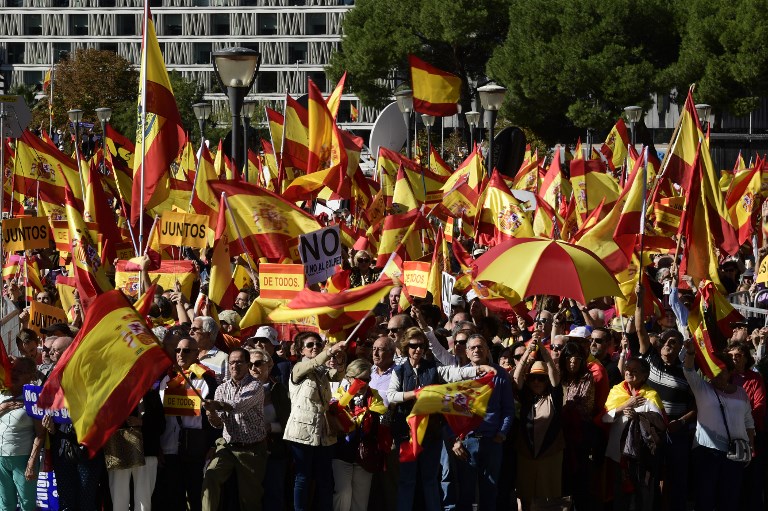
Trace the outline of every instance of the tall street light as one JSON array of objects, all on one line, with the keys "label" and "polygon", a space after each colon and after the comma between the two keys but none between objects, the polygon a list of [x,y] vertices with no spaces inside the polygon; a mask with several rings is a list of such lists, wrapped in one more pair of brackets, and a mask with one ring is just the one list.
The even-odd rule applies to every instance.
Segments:
[{"label": "tall street light", "polygon": [[502,105],[506,91],[504,87],[491,83],[477,89],[480,97],[481,104],[486,113],[485,120],[489,127],[489,145],[487,171],[490,177],[493,169],[493,152],[494,130],[495,123],[498,111]]},{"label": "tall street light", "polygon": [[101,124],[102,134],[102,152],[101,171],[102,175],[106,175],[105,161],[106,157],[106,151],[108,151],[108,148],[106,144],[106,124],[110,121],[112,113],[112,109],[107,107],[102,107],[100,108],[96,108],[95,111],[99,120]]},{"label": "tall street light", "polygon": [[[422,114],[421,117],[424,124],[427,130],[427,139],[428,143],[427,152],[427,168],[431,170],[431,129],[435,122],[435,116],[426,114]],[[423,168],[425,168],[421,164],[422,172],[422,182],[424,189],[425,197],[425,201],[427,193]]]},{"label": "tall street light", "polygon": [[261,54],[251,49],[239,47],[230,47],[212,53],[213,66],[222,91],[228,96],[232,120],[232,134],[231,154],[238,172],[241,168],[240,155],[238,155],[238,135],[240,124],[240,116],[244,99],[250,90],[256,78],[261,61]]},{"label": "tall street light", "polygon": [[410,160],[412,157],[412,153],[410,133],[410,117],[413,110],[413,91],[410,89],[406,89],[395,93],[395,95],[398,107],[403,116],[405,122],[407,135],[406,146],[406,155]]},{"label": "tall street light", "polygon": [[85,190],[82,172],[80,172],[80,150],[79,145],[80,141],[79,136],[79,125],[82,120],[83,114],[83,110],[79,109],[72,109],[68,111],[68,117],[73,124],[75,129],[75,151],[78,170],[78,174],[80,178],[81,190],[83,197],[85,196]]},{"label": "tall street light", "polygon": [[701,103],[703,104],[696,104],[695,106],[700,122],[702,126],[702,130],[706,130],[709,124],[709,120],[711,112],[711,105]]},{"label": "tall street light", "polygon": [[243,156],[245,181],[249,183],[249,171],[248,148],[248,139],[250,128],[250,119],[254,116],[257,106],[257,102],[253,100],[249,100],[243,102],[243,111],[242,109],[244,134],[243,143],[244,147]]},{"label": "tall street light", "polygon": [[465,113],[465,117],[470,127],[470,152],[473,150],[475,141],[475,131],[478,126],[480,122],[481,113],[473,110]]},{"label": "tall street light", "polygon": [[636,142],[636,125],[640,120],[642,116],[642,108],[639,106],[633,106],[635,105],[625,107],[624,110],[627,120],[629,121],[632,134],[631,135],[631,142],[634,149]]}]

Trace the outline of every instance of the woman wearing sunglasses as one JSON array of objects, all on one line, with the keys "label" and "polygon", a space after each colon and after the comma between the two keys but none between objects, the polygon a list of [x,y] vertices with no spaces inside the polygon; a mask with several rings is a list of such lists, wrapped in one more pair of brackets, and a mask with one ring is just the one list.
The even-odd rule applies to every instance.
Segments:
[{"label": "woman wearing sunglasses", "polygon": [[[538,498],[558,498],[562,496],[562,468],[565,443],[562,431],[562,422],[563,390],[560,384],[560,374],[548,351],[533,340],[526,348],[522,358],[515,368],[514,379],[520,391],[518,395],[521,404],[519,434],[517,440],[517,494],[526,510],[531,508],[532,501]],[[533,362],[533,353],[538,353],[542,360]]]},{"label": "woman wearing sunglasses", "polygon": [[[387,394],[390,405],[394,405],[394,411],[391,427],[393,439],[398,446],[409,439],[409,427],[405,419],[413,407],[416,396],[416,389],[429,385],[471,379],[488,372],[495,373],[494,368],[486,365],[461,367],[449,366],[437,366],[434,360],[426,358],[428,340],[424,332],[418,327],[410,327],[404,332],[400,347],[403,354],[407,353],[407,359],[392,372]],[[400,462],[397,509],[401,511],[413,509],[417,485],[420,481],[424,497],[424,510],[435,511],[441,509],[439,480],[440,472],[440,455],[442,442],[441,429],[442,422],[434,415],[430,418],[422,444],[423,450],[414,462]]]},{"label": "woman wearing sunglasses", "polygon": [[349,279],[351,288],[358,287],[375,282],[378,278],[381,270],[374,267],[374,262],[371,253],[365,250],[361,250],[356,252],[353,258],[354,265],[351,269]]},{"label": "woman wearing sunglasses", "polygon": [[331,395],[329,370],[325,363],[346,348],[346,341],[336,343],[324,349],[324,342],[316,332],[301,332],[292,339],[302,359],[292,369],[289,384],[291,411],[282,439],[287,440],[295,462],[294,509],[300,511],[307,509],[312,480],[316,483],[312,509],[330,510],[333,505],[333,495],[334,485],[332,469],[333,446],[336,442],[336,434],[332,429],[327,416]]}]

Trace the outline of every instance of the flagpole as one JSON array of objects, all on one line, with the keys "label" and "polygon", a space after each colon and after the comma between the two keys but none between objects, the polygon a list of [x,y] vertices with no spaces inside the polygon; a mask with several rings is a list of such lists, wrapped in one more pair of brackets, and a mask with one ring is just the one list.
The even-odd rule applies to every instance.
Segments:
[{"label": "flagpole", "polygon": [[640,246],[639,254],[640,270],[639,283],[642,279],[643,258],[644,244],[644,239],[647,209],[647,175],[648,153],[648,146],[644,146],[642,174],[642,193],[643,198],[639,230],[640,239],[639,240],[639,248]]},{"label": "flagpole", "polygon": [[49,88],[50,92],[49,101],[49,137],[52,138],[52,123],[53,113],[52,115],[53,99],[54,79],[55,71],[54,62],[53,45],[50,46],[51,52],[51,63],[50,74],[51,72]]},{"label": "flagpole", "polygon": [[196,190],[196,186],[198,179],[199,172],[200,166],[200,162],[203,156],[202,152],[205,142],[204,138],[201,140],[200,157],[196,158],[195,175],[193,182],[193,186],[188,207],[188,213],[190,213],[192,208],[193,198],[195,194]]},{"label": "flagpole", "polygon": [[[286,90],[284,103],[283,116],[282,136],[280,152],[281,156],[280,161],[278,167],[278,177],[277,186],[275,191],[278,195],[282,193],[282,183],[285,176],[284,159],[283,153],[285,144],[285,135],[287,119],[286,117],[287,113],[288,93],[287,88]],[[276,149],[273,143],[273,151],[277,150]]]},{"label": "flagpole", "polygon": [[146,100],[147,78],[147,41],[149,6],[149,0],[144,0],[144,14],[142,44],[141,79],[141,132],[141,161],[140,184],[139,225],[139,253],[142,253],[143,247],[144,210],[146,143]]},{"label": "flagpole", "polygon": [[151,227],[147,241],[147,243],[145,247],[143,247],[143,255],[147,255],[150,243],[150,239],[151,240],[153,235],[156,228],[157,223],[159,219],[159,215],[155,215],[153,223]]},{"label": "flagpole", "polygon": [[[248,252],[237,223],[231,208],[229,204],[227,196],[225,192],[222,192],[222,196],[224,200],[225,204],[230,215],[231,222],[234,227],[240,243],[242,249],[245,254],[248,254]],[[253,281],[254,287],[258,287],[252,272],[256,271],[251,265],[251,261],[252,257],[248,257],[248,265],[250,270],[249,275]]]}]

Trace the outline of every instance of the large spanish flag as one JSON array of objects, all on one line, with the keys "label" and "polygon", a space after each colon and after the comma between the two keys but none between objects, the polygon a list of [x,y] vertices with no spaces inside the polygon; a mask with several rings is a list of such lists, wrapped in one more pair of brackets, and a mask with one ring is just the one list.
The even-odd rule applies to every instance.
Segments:
[{"label": "large spanish flag", "polygon": [[626,126],[622,118],[619,118],[615,125],[609,133],[600,151],[605,158],[610,169],[614,171],[622,166],[625,162],[630,139]]},{"label": "large spanish flag", "polygon": [[534,237],[529,213],[523,210],[519,201],[515,198],[497,170],[494,169],[493,173],[484,193],[484,201],[477,218],[475,241],[478,245],[492,246],[515,237]]},{"label": "large spanish flag", "polygon": [[222,310],[231,309],[238,291],[232,279],[231,259],[229,251],[229,231],[227,227],[226,216],[227,210],[223,193],[220,200],[211,261],[211,268],[208,297]]},{"label": "large spanish flag", "polygon": [[414,110],[419,113],[437,116],[450,116],[458,113],[457,104],[460,99],[462,81],[458,76],[439,69],[410,54],[409,59],[413,96]]},{"label": "large spanish flag", "polygon": [[38,402],[41,407],[59,409],[67,406],[77,435],[78,442],[86,446],[91,457],[97,452],[137,405],[147,390],[170,365],[170,361],[154,335],[148,328],[145,321],[119,291],[113,290],[98,297],[87,311],[83,325],[74,341],[61,357],[42,389]]},{"label": "large spanish flag", "polygon": [[[132,204],[131,219],[132,223],[137,223],[142,209],[148,210],[163,202],[170,194],[170,167],[184,144],[185,136],[180,116],[156,35],[154,25],[149,8],[149,2],[145,2],[144,21],[146,29],[143,35],[138,101],[138,114],[135,158],[133,168]],[[142,168],[142,156],[146,165]],[[140,200],[143,192],[143,206]]]}]

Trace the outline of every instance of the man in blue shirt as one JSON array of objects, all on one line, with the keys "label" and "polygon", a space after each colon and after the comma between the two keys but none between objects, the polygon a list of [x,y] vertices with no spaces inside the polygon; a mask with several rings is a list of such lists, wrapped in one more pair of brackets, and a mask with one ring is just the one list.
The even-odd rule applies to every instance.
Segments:
[{"label": "man in blue shirt", "polygon": [[479,511],[495,510],[496,506],[502,455],[502,445],[511,429],[514,413],[513,387],[508,373],[498,365],[490,363],[490,350],[487,342],[481,334],[473,334],[468,339],[466,349],[470,362],[469,366],[490,365],[497,370],[493,379],[494,387],[486,409],[486,416],[481,424],[463,438],[456,438],[452,451],[456,458],[456,480],[458,488],[458,501],[457,510],[471,511],[476,500],[475,495],[476,485],[479,491],[478,506]]}]

